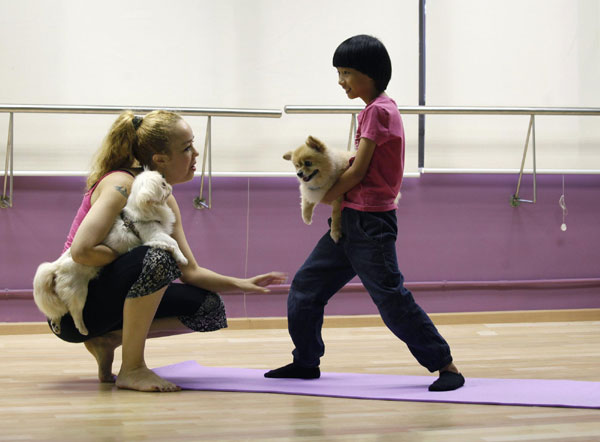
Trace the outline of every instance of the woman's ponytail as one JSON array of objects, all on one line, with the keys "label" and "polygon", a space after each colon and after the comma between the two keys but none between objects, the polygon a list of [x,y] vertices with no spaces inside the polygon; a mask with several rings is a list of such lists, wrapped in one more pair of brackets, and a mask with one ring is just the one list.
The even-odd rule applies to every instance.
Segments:
[{"label": "woman's ponytail", "polygon": [[133,122],[135,115],[130,111],[125,111],[115,120],[110,129],[94,159],[90,174],[87,180],[87,188],[90,188],[107,173],[113,170],[130,168],[134,166],[135,160],[134,152],[137,148],[138,141],[136,131]]},{"label": "woman's ponytail", "polygon": [[132,111],[124,111],[114,122],[95,157],[87,181],[87,188],[90,188],[107,173],[113,170],[144,166],[153,169],[153,154],[170,154],[169,147],[169,139],[174,126],[181,118],[178,114],[163,110],[149,112],[145,117],[136,116]]}]

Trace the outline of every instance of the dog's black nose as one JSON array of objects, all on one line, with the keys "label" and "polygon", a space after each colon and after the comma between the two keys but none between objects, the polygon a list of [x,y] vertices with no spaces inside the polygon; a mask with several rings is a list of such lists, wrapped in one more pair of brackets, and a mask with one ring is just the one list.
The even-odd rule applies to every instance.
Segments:
[{"label": "dog's black nose", "polygon": [[304,177],[303,176],[303,172],[302,171],[298,171],[300,172],[297,172],[297,176],[300,178]]}]

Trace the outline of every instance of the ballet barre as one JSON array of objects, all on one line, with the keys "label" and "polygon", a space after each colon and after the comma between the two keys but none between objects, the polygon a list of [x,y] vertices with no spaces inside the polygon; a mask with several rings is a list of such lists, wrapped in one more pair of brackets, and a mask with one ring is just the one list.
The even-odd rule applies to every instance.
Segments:
[{"label": "ballet barre", "polygon": [[[219,117],[281,118],[282,114],[281,110],[263,109],[217,108],[181,107],[115,106],[84,106],[62,105],[26,105],[0,104],[0,113],[9,113],[7,145],[4,176],[3,191],[0,197],[0,208],[8,208],[13,206],[13,186],[14,172],[13,163],[14,141],[13,135],[14,129],[14,114],[28,113],[51,114],[119,114],[124,111],[129,110],[137,114],[144,114],[156,110],[171,111],[183,116],[194,116],[207,117],[207,122],[202,167],[200,191],[198,196],[194,198],[194,206],[198,209],[211,208],[212,202],[212,118]],[[207,162],[208,162],[208,200],[203,196],[205,175]]]},{"label": "ballet barre", "polygon": [[[459,107],[437,106],[399,106],[398,108],[401,114],[462,115],[523,115],[530,116],[516,190],[511,199],[511,205],[516,208],[521,202],[535,203],[537,199],[537,189],[536,178],[537,170],[536,159],[535,116],[600,116],[600,108],[548,107]],[[348,149],[350,149],[356,132],[356,116],[365,106],[311,106],[289,105],[283,109],[287,114],[351,114],[350,132],[348,139]],[[533,166],[532,172],[533,178],[533,200],[527,200],[519,197],[522,178],[525,171],[524,167],[530,141],[531,139]],[[420,173],[474,173],[479,172],[474,170],[454,169],[426,169],[423,164],[419,169]],[[600,173],[600,171],[579,171],[573,171],[573,173]],[[548,173],[571,173],[571,172],[551,171]],[[420,158],[424,156],[424,152],[419,152]]]}]

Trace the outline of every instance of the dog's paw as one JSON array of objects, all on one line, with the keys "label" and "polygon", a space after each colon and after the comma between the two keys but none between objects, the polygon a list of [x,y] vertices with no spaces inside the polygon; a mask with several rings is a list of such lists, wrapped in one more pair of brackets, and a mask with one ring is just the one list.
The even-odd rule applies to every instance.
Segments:
[{"label": "dog's paw", "polygon": [[51,328],[54,333],[56,334],[60,334],[61,332],[60,322],[54,321],[56,320],[51,320],[50,323]]},{"label": "dog's paw", "polygon": [[153,241],[149,241],[145,243],[145,245],[156,248],[164,250],[170,252],[173,257],[177,263],[183,265],[187,265],[188,261],[187,259],[180,250],[175,240],[173,242]]},{"label": "dog's paw", "polygon": [[338,243],[342,236],[342,231],[332,230],[330,232],[330,236],[335,243]]},{"label": "dog's paw", "polygon": [[304,223],[308,225],[311,225],[312,223],[312,214],[308,215],[304,215],[303,213],[302,218]]},{"label": "dog's paw", "polygon": [[90,333],[89,332],[84,323],[82,315],[75,312],[71,312],[73,319],[74,324],[77,329],[80,333],[81,334],[86,336]]},{"label": "dog's paw", "polygon": [[188,264],[188,261],[186,257],[181,252],[176,250],[173,253],[174,258],[177,263],[185,266],[186,265]]},{"label": "dog's paw", "polygon": [[144,245],[154,248],[161,249],[166,251],[173,252],[173,248],[174,248],[173,244],[168,244],[167,242],[156,240],[152,240],[154,241],[147,241]]}]

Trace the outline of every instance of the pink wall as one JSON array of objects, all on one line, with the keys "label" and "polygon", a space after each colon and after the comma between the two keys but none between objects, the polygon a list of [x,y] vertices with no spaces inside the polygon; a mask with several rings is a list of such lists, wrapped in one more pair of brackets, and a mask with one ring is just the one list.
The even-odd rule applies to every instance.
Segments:
[{"label": "pink wall", "polygon": [[[598,232],[600,213],[600,176],[587,175],[565,176],[568,231],[561,232],[562,211],[557,203],[562,191],[561,176],[538,176],[538,203],[512,208],[509,197],[514,193],[517,177],[512,175],[425,175],[420,178],[406,178],[398,214],[399,234],[397,245],[400,267],[420,304],[430,312],[600,307],[600,236]],[[329,207],[318,206],[313,226],[306,226],[301,222],[297,184],[294,178],[214,178],[213,183],[213,209],[198,211],[191,203],[199,189],[199,179],[175,188],[189,241],[200,264],[221,273],[242,276],[277,270],[288,272],[291,278],[325,230]],[[41,318],[31,300],[32,278],[38,263],[58,257],[73,216],[81,200],[84,179],[77,177],[15,177],[14,208],[0,210],[0,321],[37,320]],[[234,294],[225,297],[229,316],[285,316],[285,286],[266,296]],[[356,279],[329,304],[327,314],[368,314],[376,312]],[[525,177],[521,190],[525,198],[531,194],[531,177]],[[454,282],[472,282],[458,286]]]}]

